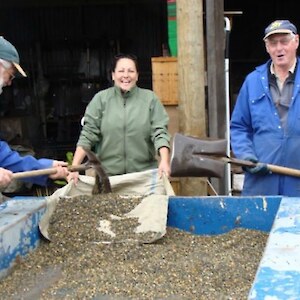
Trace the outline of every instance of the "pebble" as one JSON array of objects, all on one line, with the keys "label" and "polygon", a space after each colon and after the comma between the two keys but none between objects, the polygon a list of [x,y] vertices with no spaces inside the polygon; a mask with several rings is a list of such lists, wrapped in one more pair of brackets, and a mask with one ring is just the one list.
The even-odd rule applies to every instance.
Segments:
[{"label": "pebble", "polygon": [[[165,299],[169,300],[218,299],[222,300],[239,299],[247,299],[260,260],[268,237],[266,232],[237,228],[225,234],[209,236],[197,235],[169,227],[165,236],[154,243],[142,243],[143,237],[135,237],[134,229],[138,223],[136,219],[121,221],[110,216],[121,216],[131,210],[142,200],[138,197],[125,199],[115,194],[90,195],[61,199],[50,222],[50,234],[51,242],[42,241],[39,247],[18,263],[10,275],[0,281],[1,299],[46,299],[69,299],[130,300]],[[99,219],[109,219],[113,222],[113,230],[117,233],[115,239],[109,234],[98,231]],[[103,239],[109,243],[102,243]]]}]

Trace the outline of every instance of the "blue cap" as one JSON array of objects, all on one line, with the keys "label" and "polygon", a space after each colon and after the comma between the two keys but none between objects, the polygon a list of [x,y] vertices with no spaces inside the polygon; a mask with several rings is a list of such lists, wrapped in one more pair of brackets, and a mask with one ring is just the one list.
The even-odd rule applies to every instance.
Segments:
[{"label": "blue cap", "polygon": [[268,26],[265,30],[265,35],[263,39],[265,40],[268,37],[273,34],[286,33],[290,33],[297,34],[297,29],[295,25],[293,24],[288,20],[277,20],[268,25]]},{"label": "blue cap", "polygon": [[9,42],[1,36],[0,37],[0,59],[10,62],[14,65],[17,70],[22,76],[26,77],[26,73],[24,71],[21,67],[19,63],[20,63],[19,55],[15,47]]}]

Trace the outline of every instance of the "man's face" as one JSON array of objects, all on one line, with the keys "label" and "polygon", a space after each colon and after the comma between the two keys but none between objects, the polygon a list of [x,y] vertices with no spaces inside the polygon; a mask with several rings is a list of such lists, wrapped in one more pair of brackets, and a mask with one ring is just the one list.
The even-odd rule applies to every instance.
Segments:
[{"label": "man's face", "polygon": [[272,60],[274,65],[278,67],[283,67],[290,68],[294,62],[296,57],[296,53],[299,43],[299,35],[291,34],[274,34],[268,37],[265,42],[266,49],[270,56]]},{"label": "man's face", "polygon": [[5,68],[1,63],[0,66],[0,95],[3,91],[3,87],[8,86],[10,86],[12,83],[13,78],[14,80],[15,74],[14,76],[15,71],[13,67]]}]

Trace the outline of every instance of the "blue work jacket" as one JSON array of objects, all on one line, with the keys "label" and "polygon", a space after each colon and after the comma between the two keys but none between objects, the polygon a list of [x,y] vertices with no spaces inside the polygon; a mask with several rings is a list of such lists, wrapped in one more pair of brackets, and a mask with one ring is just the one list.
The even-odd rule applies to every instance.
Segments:
[{"label": "blue work jacket", "polygon": [[[45,158],[37,159],[30,155],[24,156],[20,156],[18,152],[11,149],[6,142],[0,140],[0,167],[10,170],[15,173],[16,172],[28,171],[33,170],[43,169],[52,167],[53,161]],[[48,175],[41,175],[43,176],[38,176],[27,178],[21,180],[24,181],[34,183],[43,186],[47,185]]]},{"label": "blue work jacket", "polygon": [[[299,57],[298,61],[292,97],[287,118],[286,129],[282,128],[279,116],[270,92],[268,80],[268,70],[270,65],[270,61],[258,67],[251,73],[246,78],[241,88],[231,118],[231,123],[230,127],[231,135],[231,145],[234,155],[241,160],[247,157],[256,157],[259,162],[293,168],[300,169],[300,96],[299,92],[300,86],[300,69]],[[254,175],[247,172],[246,171],[242,195],[271,195],[300,196],[300,177],[295,177],[275,174],[275,173],[264,175]]]}]

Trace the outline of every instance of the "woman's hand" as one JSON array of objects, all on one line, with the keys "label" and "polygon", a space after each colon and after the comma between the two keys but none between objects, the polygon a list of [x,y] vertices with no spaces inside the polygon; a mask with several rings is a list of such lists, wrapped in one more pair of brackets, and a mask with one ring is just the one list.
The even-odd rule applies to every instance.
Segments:
[{"label": "woman's hand", "polygon": [[67,175],[67,180],[69,183],[72,179],[73,180],[75,185],[77,185],[79,176],[79,172],[70,172],[68,176]]},{"label": "woman's hand", "polygon": [[159,177],[162,177],[163,173],[168,177],[170,177],[171,172],[170,165],[168,161],[165,161],[161,160],[161,162],[159,164],[158,171]]},{"label": "woman's hand", "polygon": [[160,156],[160,161],[159,165],[158,170],[159,177],[162,177],[163,172],[167,177],[170,177],[171,172],[170,165],[170,152],[169,148],[165,147],[161,147],[159,150]]},{"label": "woman's hand", "polygon": [[[72,165],[75,166],[76,166],[80,165],[83,160],[84,159],[86,155],[85,151],[81,146],[77,146],[73,159]],[[70,172],[68,175],[67,180],[69,183],[72,179],[73,180],[75,185],[77,185],[79,176],[79,172]]]}]

